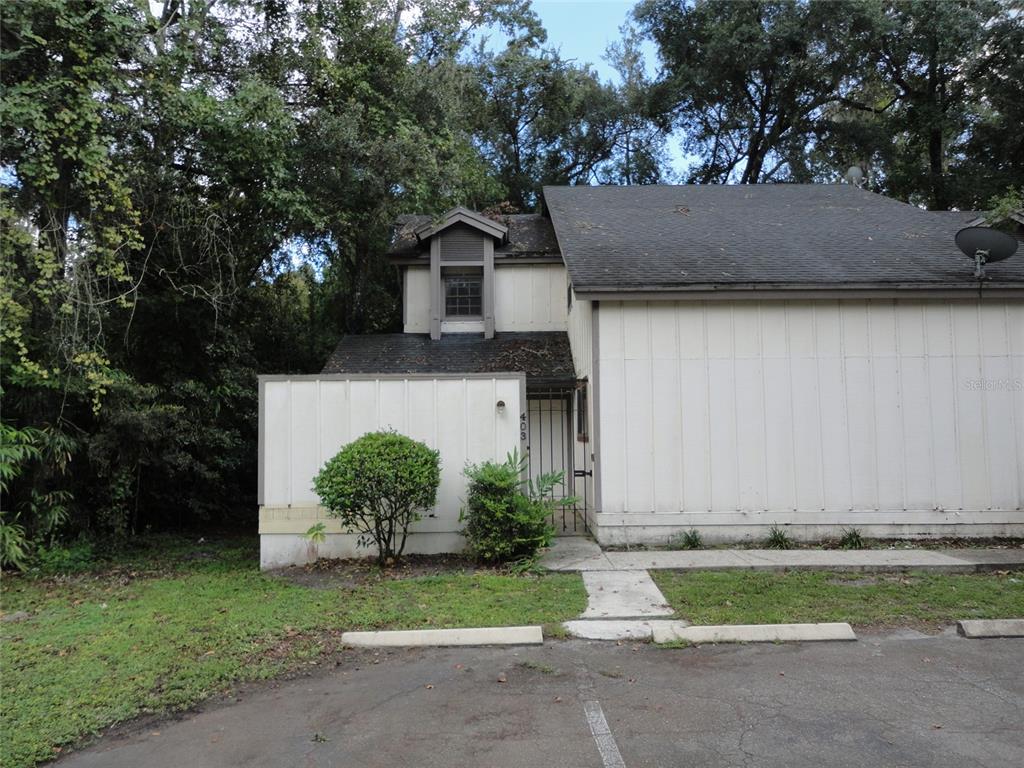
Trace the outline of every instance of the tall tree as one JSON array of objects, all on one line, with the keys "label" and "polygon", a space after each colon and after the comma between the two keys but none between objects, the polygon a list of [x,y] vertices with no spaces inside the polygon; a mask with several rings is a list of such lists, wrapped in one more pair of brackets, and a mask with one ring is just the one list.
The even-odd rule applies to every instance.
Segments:
[{"label": "tall tree", "polygon": [[616,141],[611,162],[599,179],[601,183],[620,184],[640,184],[657,183],[666,178],[669,163],[665,149],[667,130],[652,112],[650,104],[652,85],[645,68],[645,58],[641,48],[642,38],[634,27],[627,25],[621,29],[622,39],[610,45],[606,53],[606,59],[617,72],[620,82],[615,88],[620,115]]},{"label": "tall tree", "polygon": [[635,11],[638,24],[657,44],[663,70],[653,94],[655,109],[682,130],[685,148],[698,158],[687,180],[702,183],[808,180],[803,156],[826,107],[848,90],[862,55],[868,27],[859,2],[711,0],[694,4],[685,0],[646,0]]},{"label": "tall tree", "polygon": [[908,3],[901,0],[792,1],[647,0],[635,11],[642,28],[657,43],[663,71],[651,90],[655,114],[682,132],[686,148],[697,158],[688,177],[695,182],[834,181],[852,164],[866,165],[873,189],[932,208],[977,207],[994,194],[1024,179],[1019,112],[1020,49],[1024,33],[1024,6],[1017,0],[938,0]]},{"label": "tall tree", "polygon": [[955,201],[958,181],[950,172],[970,132],[970,122],[981,95],[974,78],[979,72],[976,63],[998,36],[1011,33],[1012,17],[995,24],[1005,6],[996,0],[977,0],[910,3],[886,1],[870,4],[872,27],[869,60],[871,68],[863,86],[877,97],[867,106],[855,98],[844,100],[843,106],[878,116],[888,139],[877,147],[886,191],[898,197],[924,203],[934,209],[947,209]]},{"label": "tall tree", "polygon": [[471,63],[479,89],[476,103],[472,108],[473,131],[482,152],[506,190],[508,202],[521,210],[533,210],[538,204],[540,188],[545,184],[569,184],[590,183],[599,180],[602,167],[612,158],[620,127],[620,109],[616,93],[610,85],[602,84],[592,69],[563,60],[556,51],[546,49],[531,41],[516,41],[500,52],[491,52],[480,45]]},{"label": "tall tree", "polygon": [[957,152],[949,166],[949,176],[955,179],[952,202],[961,209],[978,209],[993,197],[1011,188],[1024,189],[1024,99],[1021,94],[1024,77],[1024,2],[1016,0],[1001,5],[998,17],[989,26],[989,37],[964,77],[972,84],[972,106],[967,121],[966,137],[957,144]]}]

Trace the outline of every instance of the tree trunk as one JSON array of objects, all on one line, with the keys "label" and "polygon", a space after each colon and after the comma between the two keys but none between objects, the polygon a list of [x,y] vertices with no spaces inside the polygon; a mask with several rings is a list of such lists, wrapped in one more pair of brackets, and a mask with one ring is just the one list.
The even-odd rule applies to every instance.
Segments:
[{"label": "tree trunk", "polygon": [[939,61],[939,45],[937,36],[933,34],[930,40],[929,51],[927,96],[928,104],[927,114],[929,119],[928,132],[928,150],[930,201],[930,210],[947,210],[949,206],[948,195],[946,191],[943,167],[944,154],[942,89],[945,87],[941,80],[941,67]]}]

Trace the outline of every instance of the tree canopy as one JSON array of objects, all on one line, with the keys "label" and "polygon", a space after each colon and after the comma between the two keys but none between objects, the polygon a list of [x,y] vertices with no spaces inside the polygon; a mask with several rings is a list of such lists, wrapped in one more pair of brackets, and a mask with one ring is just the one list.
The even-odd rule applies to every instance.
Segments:
[{"label": "tree canopy", "polygon": [[937,0],[928,3],[902,0],[644,0],[635,12],[638,25],[657,45],[661,72],[650,90],[653,114],[681,132],[685,148],[695,157],[686,180],[701,183],[817,182],[838,180],[850,165],[864,166],[874,190],[935,209],[983,207],[989,198],[1024,182],[1019,89],[1024,19],[1022,3],[993,0]]}]

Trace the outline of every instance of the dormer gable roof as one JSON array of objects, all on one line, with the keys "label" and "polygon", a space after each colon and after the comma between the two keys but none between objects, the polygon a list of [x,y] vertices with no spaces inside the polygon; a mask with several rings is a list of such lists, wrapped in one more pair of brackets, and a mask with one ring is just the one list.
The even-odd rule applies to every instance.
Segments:
[{"label": "dormer gable roof", "polygon": [[508,233],[507,227],[493,220],[460,205],[448,211],[438,220],[426,222],[415,229],[415,234],[418,241],[422,242],[427,240],[447,229],[458,224],[465,224],[503,243]]}]

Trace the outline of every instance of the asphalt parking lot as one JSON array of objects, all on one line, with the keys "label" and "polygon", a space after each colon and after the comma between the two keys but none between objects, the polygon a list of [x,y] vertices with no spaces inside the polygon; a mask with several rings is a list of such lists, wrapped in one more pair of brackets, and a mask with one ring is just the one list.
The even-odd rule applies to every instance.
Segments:
[{"label": "asphalt parking lot", "polygon": [[298,679],[243,687],[236,694],[169,721],[141,723],[105,737],[58,762],[61,768],[275,766],[414,766],[424,768],[459,766],[566,768],[780,766],[1024,766],[1024,640],[965,640],[950,632],[934,637],[906,631],[881,635],[862,635],[858,642],[664,649],[647,645],[563,641],[512,649],[448,649],[345,652],[331,669]]}]

